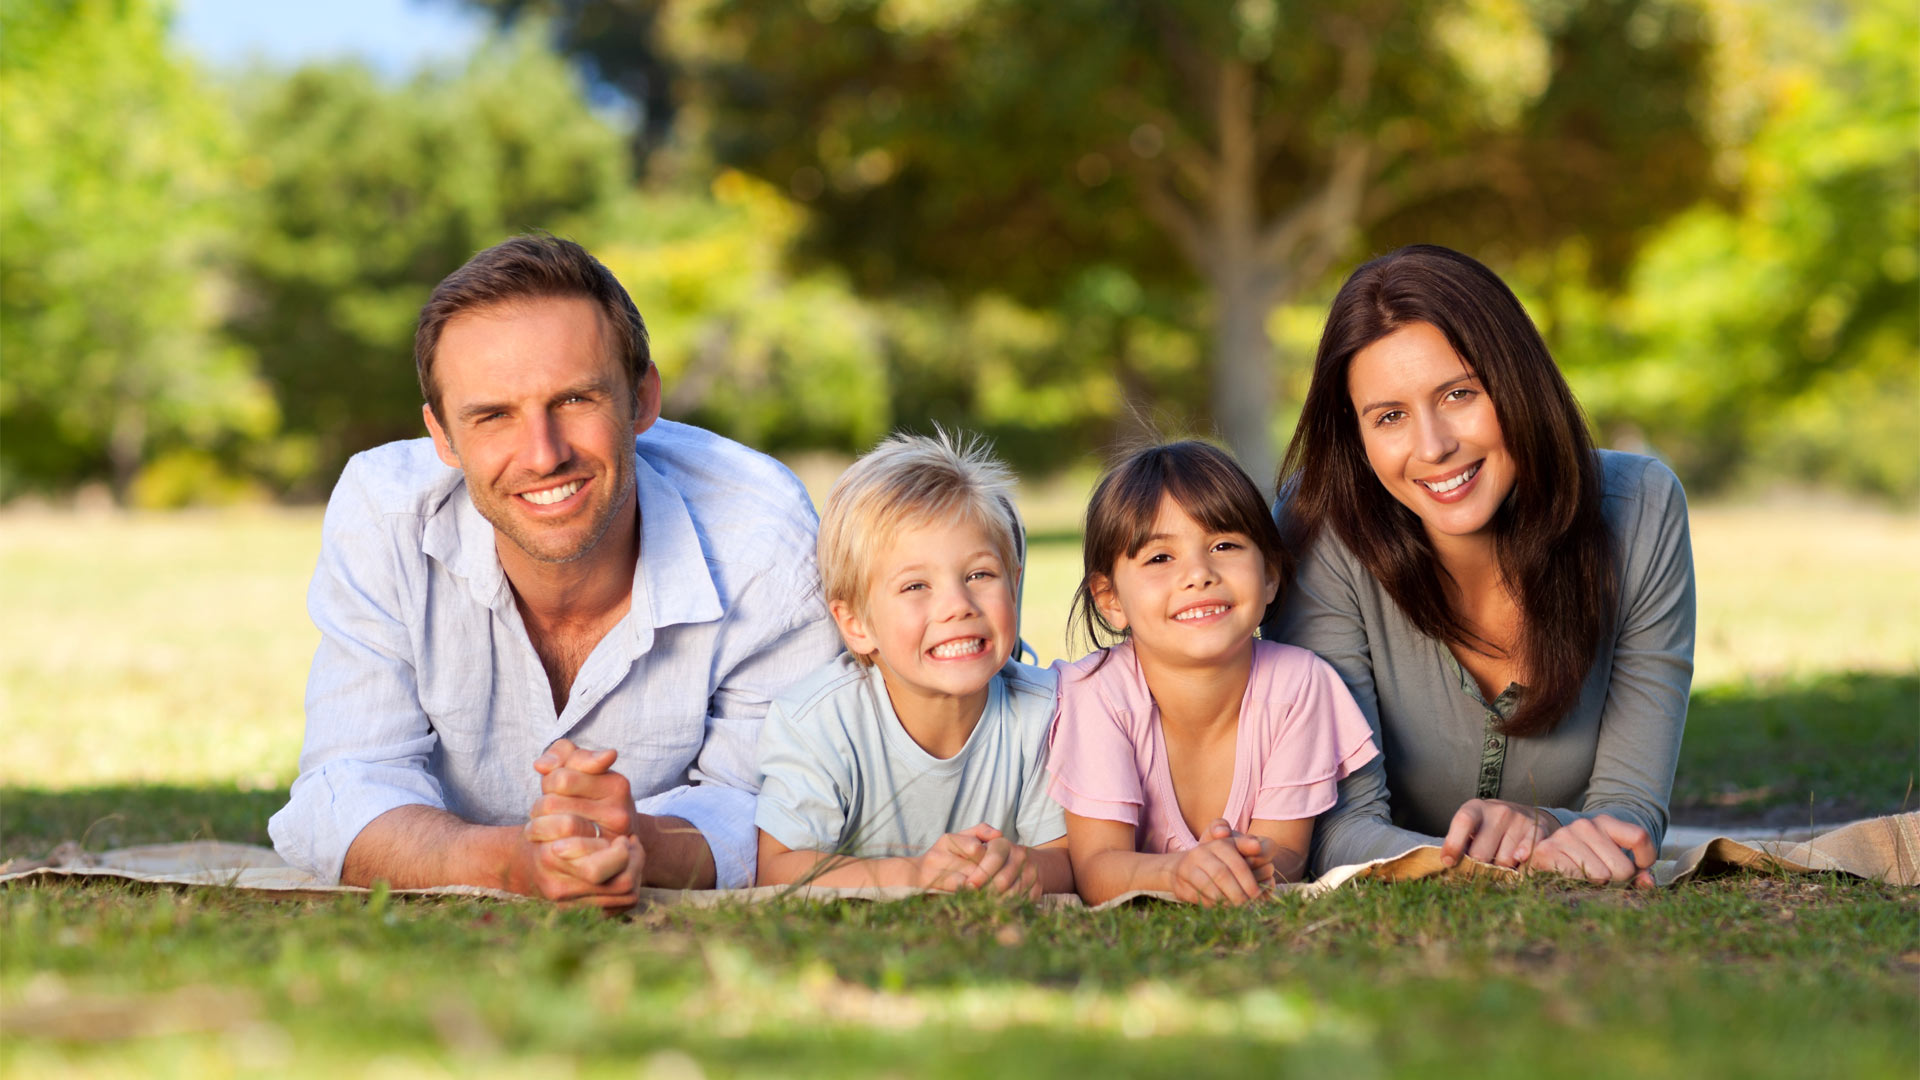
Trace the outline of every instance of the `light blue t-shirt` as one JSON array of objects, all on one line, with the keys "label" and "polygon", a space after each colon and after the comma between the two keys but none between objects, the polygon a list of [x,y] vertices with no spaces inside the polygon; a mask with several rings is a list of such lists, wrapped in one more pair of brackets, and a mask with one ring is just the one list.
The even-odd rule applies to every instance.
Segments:
[{"label": "light blue t-shirt", "polygon": [[983,714],[962,750],[950,759],[938,759],[916,744],[895,715],[879,668],[862,666],[845,652],[774,699],[759,736],[759,787],[755,824],[792,850],[836,851],[857,857],[912,856],[926,851],[940,836],[984,823],[999,829],[1011,842],[1029,846],[1048,843],[1066,834],[1062,809],[1048,796],[1044,756],[1055,705],[1056,680],[1053,672],[1010,661],[991,681]]}]

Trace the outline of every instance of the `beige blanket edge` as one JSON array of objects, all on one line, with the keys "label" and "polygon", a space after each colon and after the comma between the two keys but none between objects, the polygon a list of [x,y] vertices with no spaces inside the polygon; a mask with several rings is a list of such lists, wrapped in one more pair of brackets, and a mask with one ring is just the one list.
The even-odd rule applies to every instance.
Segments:
[{"label": "beige blanket edge", "polygon": [[[214,841],[196,841],[86,853],[66,844],[47,859],[0,864],[0,885],[51,878],[94,878],[169,885],[228,888],[286,897],[315,897],[368,892],[361,888],[327,883],[287,866],[268,848]],[[1902,886],[1920,885],[1920,811],[1856,822],[1804,841],[1715,838],[1655,864],[1654,875],[1659,886],[1677,885],[1697,877],[1745,867],[1792,873],[1836,872]],[[1515,878],[1518,872],[1471,861],[1449,869],[1441,864],[1439,848],[1425,845],[1391,858],[1337,868],[1314,882],[1279,887],[1278,891],[1317,896],[1361,878],[1405,882],[1435,876]],[[891,901],[922,894],[922,890],[907,888],[842,888],[773,886],[721,891],[642,890],[642,907],[688,904],[703,907],[791,898],[810,901],[856,900]],[[393,890],[396,896],[472,896],[523,900],[514,894],[472,886],[451,886],[428,889]],[[1164,893],[1129,893],[1099,906],[1101,910],[1145,898],[1172,899]],[[1047,896],[1048,907],[1082,907],[1077,896]]]}]

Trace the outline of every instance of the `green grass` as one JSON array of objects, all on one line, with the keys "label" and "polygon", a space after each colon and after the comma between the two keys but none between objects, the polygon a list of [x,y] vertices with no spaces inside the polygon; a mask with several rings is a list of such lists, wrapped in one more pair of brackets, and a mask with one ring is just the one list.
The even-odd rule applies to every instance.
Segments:
[{"label": "green grass", "polygon": [[1516,887],[1446,882],[1359,886],[1315,900],[1218,913],[1150,903],[1096,914],[998,906],[975,898],[930,898],[893,905],[783,905],[724,911],[661,910],[624,923],[527,904],[474,901],[291,901],[114,886],[15,889],[7,894],[0,990],[8,1025],[0,1066],[18,1076],[48,1068],[306,1075],[400,1064],[430,1073],[543,1068],[584,1075],[631,1075],[636,1061],[684,1067],[690,1059],[713,1075],[1052,1075],[1082,1069],[1113,1075],[1459,1074],[1609,1076],[1784,1075],[1910,1076],[1915,1067],[1913,982],[1920,927],[1914,892],[1841,879],[1739,876],[1646,896],[1533,882]]},{"label": "green grass", "polygon": [[[615,921],[528,903],[371,897],[283,901],[215,892],[72,882],[0,888],[0,1075],[53,1075],[1054,1076],[1058,1075],[1911,1076],[1920,1071],[1920,902],[1913,891],[1839,878],[1737,874],[1648,895],[1539,881],[1364,883],[1319,898],[1218,913],[1151,903],[1097,914],[934,897],[893,905],[783,906],[701,912],[674,907]],[[301,605],[319,534],[314,512],[159,517],[41,515],[0,518],[0,710],[0,858],[36,856],[69,839],[91,849],[204,837],[260,843],[295,767],[305,666],[316,638]],[[1920,700],[1920,576],[1912,572],[1920,525],[1911,518],[1695,510],[1701,605],[1701,672],[1676,787],[1677,819],[1806,817],[1810,795],[1821,820],[1900,808],[1913,773]],[[1064,499],[1028,514],[1043,535],[1028,570],[1025,630],[1045,660],[1061,655],[1065,600],[1079,572]]]}]

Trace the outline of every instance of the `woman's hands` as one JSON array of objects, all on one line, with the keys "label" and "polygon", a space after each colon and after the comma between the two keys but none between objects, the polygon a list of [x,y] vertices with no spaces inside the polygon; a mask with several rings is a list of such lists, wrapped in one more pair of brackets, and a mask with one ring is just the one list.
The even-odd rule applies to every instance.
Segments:
[{"label": "woman's hands", "polygon": [[1464,855],[1484,863],[1513,868],[1525,863],[1538,843],[1558,826],[1557,819],[1541,808],[1498,799],[1473,799],[1462,805],[1453,817],[1442,845],[1442,861],[1447,867],[1455,866]]},{"label": "woman's hands", "polygon": [[1641,827],[1604,814],[1577,819],[1564,827],[1545,809],[1503,800],[1475,799],[1463,804],[1451,822],[1442,846],[1442,861],[1447,866],[1456,865],[1463,856],[1494,865],[1558,873],[1600,884],[1630,881],[1637,887],[1652,888],[1651,866],[1656,856],[1650,837]]},{"label": "woman's hands", "polygon": [[1536,847],[1528,862],[1528,869],[1549,871],[1582,878],[1597,884],[1630,881],[1636,888],[1653,888],[1655,883],[1649,870],[1658,855],[1647,832],[1639,826],[1603,814],[1579,819],[1555,831]]}]

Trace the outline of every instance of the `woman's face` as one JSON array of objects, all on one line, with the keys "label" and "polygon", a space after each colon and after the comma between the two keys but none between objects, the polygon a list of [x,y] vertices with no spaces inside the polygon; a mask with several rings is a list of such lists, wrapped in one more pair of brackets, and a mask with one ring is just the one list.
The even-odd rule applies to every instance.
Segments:
[{"label": "woman's face", "polygon": [[1515,466],[1507,451],[1493,404],[1480,380],[1437,328],[1426,322],[1406,326],[1360,350],[1349,363],[1348,386],[1369,463],[1388,493],[1419,516],[1436,548],[1445,547],[1447,538],[1463,538],[1483,533],[1515,484]]}]

